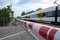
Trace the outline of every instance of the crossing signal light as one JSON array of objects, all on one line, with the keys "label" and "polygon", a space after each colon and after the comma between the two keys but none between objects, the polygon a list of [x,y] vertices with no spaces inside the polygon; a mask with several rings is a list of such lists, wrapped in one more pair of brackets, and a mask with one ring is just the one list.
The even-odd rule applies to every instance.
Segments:
[{"label": "crossing signal light", "polygon": [[9,5],[8,7],[7,5],[7,9],[10,10],[11,10]]}]

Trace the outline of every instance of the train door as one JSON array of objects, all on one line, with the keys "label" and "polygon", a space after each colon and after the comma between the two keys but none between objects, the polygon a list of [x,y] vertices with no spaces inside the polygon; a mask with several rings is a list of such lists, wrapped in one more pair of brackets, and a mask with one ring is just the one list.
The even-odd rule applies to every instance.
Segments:
[{"label": "train door", "polygon": [[44,11],[40,11],[38,15],[38,19],[41,23],[42,22],[43,12]]}]

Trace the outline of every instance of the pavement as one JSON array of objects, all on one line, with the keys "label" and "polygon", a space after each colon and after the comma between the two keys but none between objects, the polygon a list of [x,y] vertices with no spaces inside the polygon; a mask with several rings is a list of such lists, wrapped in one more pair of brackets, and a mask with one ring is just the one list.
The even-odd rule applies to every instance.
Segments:
[{"label": "pavement", "polygon": [[10,25],[2,27],[0,27],[0,40],[37,40],[27,32],[22,26],[18,24],[18,23],[17,21],[15,26]]}]

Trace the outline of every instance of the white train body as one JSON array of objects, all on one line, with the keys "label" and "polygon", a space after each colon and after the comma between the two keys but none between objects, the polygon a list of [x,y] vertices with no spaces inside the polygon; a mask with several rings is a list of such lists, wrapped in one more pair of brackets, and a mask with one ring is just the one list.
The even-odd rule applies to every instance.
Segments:
[{"label": "white train body", "polygon": [[[27,20],[38,21],[42,22],[41,21],[51,22],[55,22],[55,16],[56,6],[54,7],[52,7],[38,11],[33,13],[22,16],[22,19]],[[59,22],[60,24],[60,6],[58,6],[57,17],[57,22]]]}]

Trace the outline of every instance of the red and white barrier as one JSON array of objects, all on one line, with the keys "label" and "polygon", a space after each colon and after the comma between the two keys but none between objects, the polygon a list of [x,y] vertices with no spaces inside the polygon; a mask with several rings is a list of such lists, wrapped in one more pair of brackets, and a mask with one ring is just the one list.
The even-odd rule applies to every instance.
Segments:
[{"label": "red and white barrier", "polygon": [[49,40],[60,40],[60,28],[57,28],[45,25],[36,23],[24,21],[23,20],[21,21],[22,23],[25,27],[30,29],[44,38],[44,39]]}]

